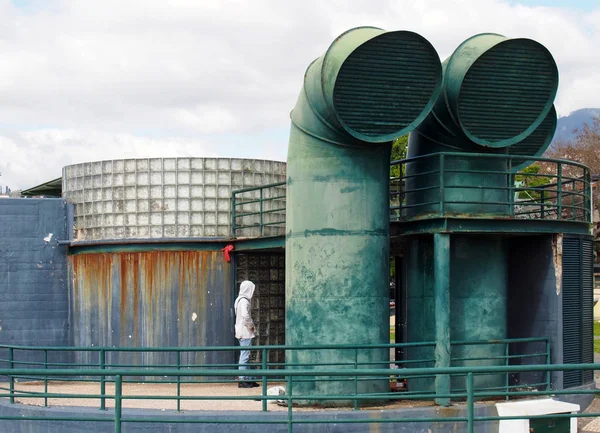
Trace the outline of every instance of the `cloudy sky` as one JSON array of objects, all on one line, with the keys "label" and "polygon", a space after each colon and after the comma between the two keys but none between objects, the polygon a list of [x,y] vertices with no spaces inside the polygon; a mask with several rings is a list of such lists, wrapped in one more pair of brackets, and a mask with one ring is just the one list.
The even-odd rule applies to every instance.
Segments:
[{"label": "cloudy sky", "polygon": [[289,113],[294,106],[307,64],[324,52],[333,38],[350,27],[365,25],[416,31],[431,41],[444,60],[461,41],[479,32],[496,32],[511,37],[530,37],[546,45],[556,58],[561,76],[557,107],[561,116],[579,108],[600,107],[600,1],[591,0],[269,0],[0,0],[0,185],[24,189],[60,176],[63,165],[86,161],[117,158],[175,156],[205,156],[242,157],[286,160]]}]

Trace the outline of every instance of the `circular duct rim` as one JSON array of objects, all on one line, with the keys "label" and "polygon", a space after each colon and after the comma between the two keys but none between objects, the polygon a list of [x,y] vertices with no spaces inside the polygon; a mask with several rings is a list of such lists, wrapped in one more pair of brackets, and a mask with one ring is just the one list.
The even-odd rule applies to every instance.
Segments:
[{"label": "circular duct rim", "polygon": [[333,109],[337,119],[346,132],[357,139],[371,143],[385,143],[405,134],[422,122],[429,113],[441,91],[442,73],[439,56],[430,42],[416,33],[408,31],[394,31],[380,34],[361,44],[349,54],[342,64],[336,77],[332,95]]},{"label": "circular duct rim", "polygon": [[521,160],[517,159],[513,159],[513,163],[517,161],[517,165],[512,166],[512,171],[517,171],[522,170],[535,162],[526,158],[537,158],[542,156],[551,143],[554,136],[557,125],[557,115],[554,105],[546,117],[534,132],[533,132],[526,138],[520,142],[510,147],[508,151],[510,155],[522,155],[525,157]]},{"label": "circular duct rim", "polygon": [[467,138],[479,145],[496,148],[507,147],[522,141],[534,131],[546,117],[552,107],[558,88],[558,68],[551,54],[545,46],[531,39],[519,38],[503,40],[492,46],[475,59],[465,74],[460,86],[455,105],[456,119]]}]

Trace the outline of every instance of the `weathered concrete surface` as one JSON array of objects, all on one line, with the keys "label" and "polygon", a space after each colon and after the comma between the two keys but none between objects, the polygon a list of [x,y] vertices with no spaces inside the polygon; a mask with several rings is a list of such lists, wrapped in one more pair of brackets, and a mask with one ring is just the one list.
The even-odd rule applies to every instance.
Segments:
[{"label": "weathered concrete surface", "polygon": [[[137,422],[123,422],[121,432],[126,433],[140,432],[149,433],[160,432],[181,433],[258,432],[288,432],[287,411],[268,412],[252,411],[188,411],[178,413],[172,410],[123,409],[122,418],[150,419],[163,418],[165,422],[151,423]],[[338,422],[342,420],[371,420],[416,419],[430,417],[466,417],[466,410],[463,405],[449,408],[429,407],[389,410],[371,410],[347,411],[337,410],[301,411],[294,409],[293,420],[321,420],[329,424],[294,424],[293,429],[294,433],[335,433],[339,432],[362,433],[366,431],[404,433],[457,433],[466,431],[466,424],[462,422],[453,423],[409,422],[360,423],[352,424]],[[0,420],[0,433],[37,433],[114,432],[114,411],[110,409],[104,412],[94,408],[70,407],[57,407],[47,408],[8,403],[7,399],[0,399],[0,418],[13,416],[28,417],[69,417],[73,416],[97,419],[98,421],[18,421]],[[475,433],[498,433],[497,422],[477,422],[474,429]],[[475,416],[497,416],[497,411],[493,405],[476,405]],[[250,424],[259,420],[281,422],[281,424]],[[207,423],[211,420],[229,421],[229,424]],[[185,420],[192,421],[202,420],[203,424],[181,423]],[[166,419],[178,421],[170,422]]]},{"label": "weathered concrete surface", "polygon": [[[68,346],[68,305],[66,247],[58,244],[58,240],[67,240],[67,205],[62,199],[0,199],[0,344],[50,346]],[[20,353],[16,360],[32,362],[43,361],[43,352]],[[49,362],[65,362],[67,354],[54,354],[49,357]],[[6,359],[6,351],[0,350],[0,357]]]}]

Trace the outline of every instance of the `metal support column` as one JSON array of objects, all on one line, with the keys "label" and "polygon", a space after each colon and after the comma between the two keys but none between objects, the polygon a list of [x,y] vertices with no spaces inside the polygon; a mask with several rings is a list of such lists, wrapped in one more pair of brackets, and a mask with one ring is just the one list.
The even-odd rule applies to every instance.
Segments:
[{"label": "metal support column", "polygon": [[[451,353],[450,338],[450,295],[449,291],[450,281],[450,235],[436,233],[434,236],[434,274],[435,320],[435,368],[444,368],[450,366]],[[443,375],[436,375],[435,382],[435,390],[437,395],[450,394],[450,376],[446,374]],[[447,397],[436,398],[436,404],[443,406],[450,406],[450,399]]]}]

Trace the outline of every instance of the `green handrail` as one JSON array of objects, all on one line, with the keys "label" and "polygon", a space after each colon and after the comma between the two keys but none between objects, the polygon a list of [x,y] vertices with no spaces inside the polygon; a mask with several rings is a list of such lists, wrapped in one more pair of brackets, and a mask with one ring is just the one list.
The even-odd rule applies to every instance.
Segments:
[{"label": "green handrail", "polygon": [[[514,168],[522,162],[523,157],[519,155],[487,154],[480,153],[456,153],[442,152],[392,161],[389,166],[403,166],[407,164],[435,158],[439,160],[439,170],[432,170],[414,174],[402,175],[390,179],[390,221],[407,221],[412,219],[406,215],[407,209],[437,207],[437,212],[433,211],[418,217],[422,218],[449,217],[448,205],[457,203],[447,199],[447,190],[458,189],[506,190],[507,196],[506,201],[489,202],[479,201],[461,201],[462,204],[501,205],[507,206],[508,216],[512,218],[524,218],[544,220],[550,219],[590,223],[592,217],[589,207],[591,200],[590,186],[591,178],[589,167],[577,162],[550,158],[530,157],[527,161],[544,163],[557,168],[553,173],[523,173],[519,175],[529,179],[540,178],[548,178],[553,179],[545,185],[516,187],[512,180],[516,174]],[[264,210],[264,202],[278,200],[285,200],[285,195],[264,198],[264,190],[286,186],[285,181],[236,190],[232,192],[232,236],[237,237],[242,229],[259,228],[259,236],[264,236],[264,228],[268,226],[285,228],[285,207]],[[483,176],[492,176],[507,175],[507,186],[453,185],[446,180],[447,173],[460,174],[479,174]],[[463,158],[473,160],[505,160],[508,164],[506,170],[463,170],[452,168],[448,161],[459,160]],[[405,185],[407,179],[418,178],[424,179],[429,176],[437,176],[438,181],[431,185],[406,190]],[[436,198],[411,204],[404,203],[407,194],[422,193],[428,191],[435,192]],[[516,200],[515,193],[529,191],[539,193],[543,199]],[[268,223],[264,222],[264,214],[281,212],[281,218]],[[241,206],[257,203],[258,210],[251,212],[240,212]],[[564,175],[566,168],[581,171],[581,176]],[[241,224],[244,218],[256,216],[259,222],[249,224]],[[243,199],[243,195],[258,191],[259,199]],[[537,207],[537,210],[518,210],[519,206]],[[478,218],[477,215],[464,214],[460,216],[466,218]],[[407,171],[399,170],[401,174]]]},{"label": "green handrail", "polygon": [[[132,411],[125,418],[122,411],[123,401],[129,399],[140,399],[145,396],[133,395],[123,395],[123,376],[144,376],[148,375],[173,377],[178,376],[238,376],[239,370],[225,370],[197,369],[182,371],[167,369],[121,369],[117,370],[81,369],[10,369],[2,368],[0,375],[29,375],[41,377],[64,376],[91,376],[100,377],[108,375],[115,375],[115,395],[105,397],[114,399],[115,407],[113,420],[115,432],[120,432],[122,424],[127,422],[202,423],[234,424],[238,423],[259,424],[287,424],[290,432],[295,424],[306,424],[327,423],[322,419],[309,418],[293,419],[295,400],[316,399],[323,401],[344,399],[348,400],[375,401],[380,400],[384,397],[391,399],[403,399],[402,393],[300,396],[292,395],[294,379],[310,376],[329,376],[342,378],[390,376],[398,372],[394,369],[294,369],[279,371],[261,369],[254,372],[257,376],[274,377],[284,374],[290,392],[285,396],[261,396],[262,400],[282,399],[288,402],[287,420],[282,420],[275,418],[259,418],[255,419],[246,417],[242,420],[229,420],[225,417],[208,419],[203,417],[191,419],[171,418],[168,413],[163,417],[136,418]],[[556,365],[482,366],[404,369],[402,372],[405,377],[442,374],[466,376],[466,390],[438,396],[456,399],[466,399],[466,416],[409,418],[395,417],[384,419],[374,419],[367,411],[363,417],[355,418],[345,418],[341,415],[330,422],[341,423],[463,422],[467,424],[467,431],[471,432],[475,422],[520,419],[599,416],[597,413],[532,416],[476,416],[474,404],[475,399],[506,394],[513,396],[572,395],[594,395],[597,391],[593,389],[588,390],[574,389],[546,391],[488,392],[475,390],[473,382],[475,374],[567,371],[600,370],[600,364],[554,364]],[[94,421],[107,422],[109,418],[95,418],[75,415],[71,417],[33,416],[0,416],[4,420],[35,420]],[[98,395],[57,394],[42,393],[48,397],[81,398],[98,398]],[[255,399],[255,396],[235,396],[217,397],[211,396],[210,399],[245,400]],[[184,399],[199,399],[199,396],[181,397],[152,396],[157,399],[173,398]],[[433,399],[435,395],[424,394],[410,396],[414,399]],[[12,394],[0,394],[0,398],[10,396]]]}]

